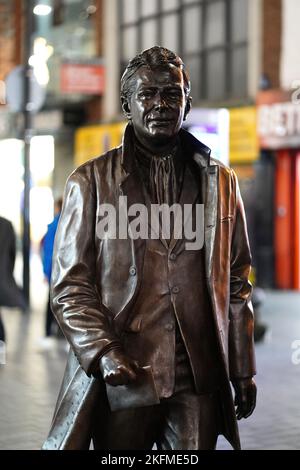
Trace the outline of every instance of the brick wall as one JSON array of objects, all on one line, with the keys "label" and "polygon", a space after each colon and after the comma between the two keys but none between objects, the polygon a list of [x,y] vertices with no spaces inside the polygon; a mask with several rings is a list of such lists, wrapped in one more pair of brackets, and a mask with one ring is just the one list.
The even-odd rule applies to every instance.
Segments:
[{"label": "brick wall", "polygon": [[262,57],[263,62],[262,67],[262,73],[267,76],[270,81],[271,88],[278,88],[280,85],[280,67],[281,45],[282,23],[282,0],[263,0],[263,42],[262,46],[263,50]]},{"label": "brick wall", "polygon": [[[95,13],[92,17],[92,23],[95,30],[96,49],[98,57],[103,57],[103,0],[95,0],[92,2],[96,7],[97,9]],[[86,123],[90,123],[99,122],[102,117],[102,96],[97,96],[99,97],[95,97],[86,103],[85,107],[86,117]]]},{"label": "brick wall", "polygon": [[0,80],[3,80],[8,73],[17,65],[21,64],[21,34],[22,12],[22,0],[11,0],[3,1],[0,1]]},{"label": "brick wall", "polygon": [[93,16],[93,25],[95,29],[96,35],[95,34],[96,40],[97,54],[100,56],[104,55],[103,54],[103,0],[94,0],[93,4],[95,5],[97,9],[95,14]]}]

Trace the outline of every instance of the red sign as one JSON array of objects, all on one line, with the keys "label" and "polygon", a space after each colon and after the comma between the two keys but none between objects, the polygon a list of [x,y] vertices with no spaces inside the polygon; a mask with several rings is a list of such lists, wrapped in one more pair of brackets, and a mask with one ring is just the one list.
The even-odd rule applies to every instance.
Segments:
[{"label": "red sign", "polygon": [[287,102],[291,100],[291,94],[290,92],[279,89],[272,89],[264,91],[259,91],[256,98],[256,102],[257,106],[262,105],[271,105],[277,103]]},{"label": "red sign", "polygon": [[64,93],[74,93],[98,95],[104,94],[104,80],[105,70],[103,65],[98,65],[94,64],[90,65],[80,64],[62,64],[61,69],[61,91]]},{"label": "red sign", "polygon": [[279,90],[271,90],[259,93],[257,98],[258,110],[258,131],[261,148],[274,149],[294,148],[300,146],[300,102],[299,98],[300,88],[292,93]]}]

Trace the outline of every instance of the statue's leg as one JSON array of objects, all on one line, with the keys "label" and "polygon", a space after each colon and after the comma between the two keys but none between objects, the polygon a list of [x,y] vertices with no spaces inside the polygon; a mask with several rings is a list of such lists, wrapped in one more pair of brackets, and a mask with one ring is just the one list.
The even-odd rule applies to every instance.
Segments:
[{"label": "statue's leg", "polygon": [[213,450],[216,446],[218,434],[219,410],[218,395],[214,393],[210,394],[198,395],[192,392],[182,392],[174,395],[170,398],[162,400],[163,413],[164,419],[163,418],[162,437],[157,447],[161,450]]},{"label": "statue's leg", "polygon": [[[106,417],[103,421],[103,416],[99,417],[98,424],[95,424],[92,436],[94,448],[96,450],[150,450],[153,446],[160,428],[160,405],[146,407],[119,411],[111,412],[109,410]],[[96,417],[95,423],[98,422]]]}]

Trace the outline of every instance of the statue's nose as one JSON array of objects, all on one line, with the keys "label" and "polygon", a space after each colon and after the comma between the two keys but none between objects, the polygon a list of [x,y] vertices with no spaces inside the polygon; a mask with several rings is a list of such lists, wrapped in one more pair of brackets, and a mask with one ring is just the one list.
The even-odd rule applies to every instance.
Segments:
[{"label": "statue's nose", "polygon": [[155,108],[159,109],[168,107],[167,106],[167,103],[164,97],[159,93],[158,92],[155,98]]}]

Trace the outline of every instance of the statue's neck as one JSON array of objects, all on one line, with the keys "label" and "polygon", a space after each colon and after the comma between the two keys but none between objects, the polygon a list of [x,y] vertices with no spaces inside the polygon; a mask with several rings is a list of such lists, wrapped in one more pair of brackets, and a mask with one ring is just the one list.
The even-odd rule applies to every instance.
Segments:
[{"label": "statue's neck", "polygon": [[172,152],[178,141],[178,136],[177,136],[167,141],[169,142],[162,144],[158,144],[160,143],[155,144],[151,142],[151,145],[149,145],[149,142],[144,140],[144,139],[139,138],[135,135],[136,140],[138,145],[143,152],[147,155],[165,156],[167,154]]}]

